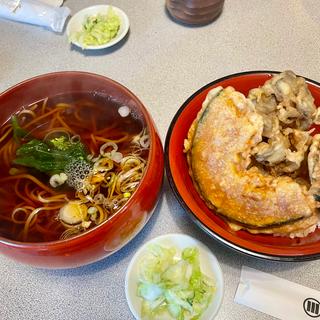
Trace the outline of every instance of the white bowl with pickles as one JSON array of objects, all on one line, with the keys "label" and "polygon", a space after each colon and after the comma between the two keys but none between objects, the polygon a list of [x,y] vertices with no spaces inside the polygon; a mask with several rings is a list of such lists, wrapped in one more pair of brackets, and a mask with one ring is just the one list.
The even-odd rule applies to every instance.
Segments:
[{"label": "white bowl with pickles", "polygon": [[76,13],[69,21],[66,30],[66,32],[69,42],[83,49],[92,50],[102,49],[113,46],[124,38],[129,29],[129,19],[125,12],[119,8],[109,5],[95,5],[83,9]]},{"label": "white bowl with pickles", "polygon": [[135,318],[139,320],[181,319],[188,320],[192,319],[211,320],[215,318],[222,302],[224,289],[223,276],[218,261],[210,249],[197,240],[185,234],[166,234],[153,239],[142,246],[133,257],[127,269],[125,283],[126,298],[130,309]]}]

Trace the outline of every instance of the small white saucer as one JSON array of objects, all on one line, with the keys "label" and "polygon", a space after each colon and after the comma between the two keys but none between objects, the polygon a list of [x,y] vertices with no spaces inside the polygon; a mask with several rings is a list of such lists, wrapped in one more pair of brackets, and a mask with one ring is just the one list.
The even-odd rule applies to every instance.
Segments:
[{"label": "small white saucer", "polygon": [[199,251],[200,264],[201,270],[204,274],[214,279],[216,287],[215,293],[211,303],[201,317],[200,320],[211,320],[215,318],[222,302],[224,289],[223,275],[218,261],[209,248],[207,247],[199,241],[185,234],[167,234],[155,238],[143,245],[136,253],[133,257],[127,269],[125,281],[125,290],[127,302],[132,313],[137,320],[141,320],[140,312],[142,299],[137,296],[138,274],[139,261],[146,253],[150,243],[156,243],[168,247],[175,247],[180,255],[181,251],[187,247],[196,247]]},{"label": "small white saucer", "polygon": [[[96,6],[91,6],[83,9],[78,12],[74,15],[72,17],[69,21],[66,30],[67,37],[70,39],[70,35],[74,33],[80,32],[82,30],[82,26],[84,22],[87,17],[101,13],[107,13],[108,9],[111,5],[94,5]],[[115,14],[119,15],[120,21],[120,27],[116,37],[107,43],[102,45],[90,45],[85,47],[80,43],[73,39],[72,38],[72,43],[81,48],[87,50],[94,50],[101,49],[113,46],[124,38],[127,33],[129,29],[129,20],[125,12],[115,6],[111,6]]]}]

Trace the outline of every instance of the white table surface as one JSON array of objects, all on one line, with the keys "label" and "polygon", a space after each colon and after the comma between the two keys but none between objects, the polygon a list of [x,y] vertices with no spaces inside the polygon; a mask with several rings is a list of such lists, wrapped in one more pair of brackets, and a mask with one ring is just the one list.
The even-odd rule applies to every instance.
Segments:
[{"label": "white table surface", "polygon": [[[118,6],[128,14],[131,24],[129,36],[119,44],[105,51],[86,53],[70,47],[65,35],[57,34],[39,27],[7,21],[0,19],[0,92],[19,82],[36,75],[55,71],[68,70],[89,71],[110,77],[128,87],[144,102],[156,123],[163,142],[171,120],[179,107],[194,91],[217,78],[233,73],[249,70],[290,70],[320,82],[320,19],[319,0],[226,0],[223,14],[212,24],[197,28],[183,26],[172,21],[165,12],[164,1],[148,0],[111,0],[107,3]],[[273,319],[269,316],[233,302],[240,275],[241,266],[246,265],[319,290],[320,286],[320,260],[300,263],[279,263],[260,260],[236,253],[210,238],[194,224],[178,203],[165,179],[162,197],[152,218],[139,235],[125,247],[110,257],[91,265],[71,270],[41,270],[19,264],[0,256],[0,320],[18,320],[44,319],[48,320],[77,319],[133,319],[125,299],[124,280],[127,266],[134,253],[144,242],[161,234],[176,232],[189,234],[200,240],[213,250],[221,264],[225,279],[225,295],[217,319]],[[106,3],[104,1],[68,0],[64,3],[73,13],[89,5]]]}]

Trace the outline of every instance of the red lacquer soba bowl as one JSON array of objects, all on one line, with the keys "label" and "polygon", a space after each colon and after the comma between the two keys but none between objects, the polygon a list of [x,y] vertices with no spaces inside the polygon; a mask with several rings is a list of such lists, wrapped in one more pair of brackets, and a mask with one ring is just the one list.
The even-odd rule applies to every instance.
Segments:
[{"label": "red lacquer soba bowl", "polygon": [[[5,255],[17,261],[37,267],[50,268],[69,268],[82,266],[99,260],[117,251],[132,239],[143,227],[148,221],[156,205],[162,184],[164,166],[162,145],[153,121],[143,104],[135,95],[122,85],[106,77],[84,72],[69,71],[46,74],[38,76],[20,83],[0,94],[0,125],[6,123],[10,117],[22,107],[31,105],[46,98],[61,96],[88,94],[115,102],[125,107],[125,114],[129,109],[134,116],[142,121],[149,135],[149,146],[145,169],[138,186],[129,199],[118,211],[103,222],[84,232],[65,240],[57,240],[42,242],[13,240],[2,233],[0,237],[0,252]],[[1,196],[1,204],[6,205],[5,190]],[[104,113],[109,113],[107,106],[100,114],[102,119]],[[5,188],[4,183],[0,188]],[[63,120],[59,120],[63,125]],[[34,129],[31,124],[30,129]]]},{"label": "red lacquer soba bowl", "polygon": [[[252,71],[227,76],[209,83],[190,96],[177,112],[171,123],[170,127],[167,134],[165,146],[165,154],[166,170],[169,182],[179,202],[190,215],[193,221],[210,236],[232,249],[255,257],[279,261],[300,261],[316,259],[320,259],[320,227],[316,231],[303,238],[293,238],[259,234],[252,234],[246,231],[234,231],[230,229],[225,221],[212,210],[209,209],[199,195],[195,188],[188,172],[188,165],[186,157],[183,151],[184,145],[184,140],[192,123],[196,117],[209,90],[215,87],[220,86],[224,87],[232,86],[237,90],[247,95],[250,89],[263,85],[274,74],[279,72],[267,71]],[[320,84],[310,79],[306,79],[309,88],[315,100],[315,105],[320,106]],[[316,128],[316,132],[319,132],[319,128]],[[228,127],[228,122],[224,124]]]}]

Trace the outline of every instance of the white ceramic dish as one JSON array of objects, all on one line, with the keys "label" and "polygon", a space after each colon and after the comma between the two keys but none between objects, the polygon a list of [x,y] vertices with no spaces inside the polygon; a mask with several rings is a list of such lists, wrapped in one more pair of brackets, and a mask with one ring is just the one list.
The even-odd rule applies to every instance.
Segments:
[{"label": "white ceramic dish", "polygon": [[177,249],[179,255],[183,249],[187,247],[197,247],[199,251],[200,263],[201,271],[206,275],[214,279],[216,286],[216,291],[211,303],[200,319],[201,320],[211,320],[215,318],[222,302],[224,289],[223,275],[219,263],[217,259],[208,247],[207,247],[199,241],[185,234],[168,234],[157,237],[146,243],[139,249],[133,257],[127,269],[125,281],[125,291],[128,304],[132,313],[137,320],[141,320],[140,313],[142,299],[137,296],[138,272],[139,260],[146,254],[149,243],[156,243],[168,247],[175,246]]},{"label": "white ceramic dish", "polygon": [[[82,26],[86,18],[89,16],[95,15],[99,13],[107,13],[108,9],[109,9],[110,5],[94,5],[96,6],[91,6],[83,9],[78,12],[74,15],[72,17],[69,21],[66,29],[66,33],[69,40],[71,34],[76,33],[82,30]],[[105,44],[101,45],[92,45],[84,47],[83,48],[82,44],[72,39],[71,42],[77,46],[83,49],[88,50],[94,50],[101,49],[113,46],[124,38],[127,33],[129,29],[129,20],[125,12],[118,8],[114,6],[112,6],[115,13],[119,16],[120,20],[120,28],[115,38]]]}]

